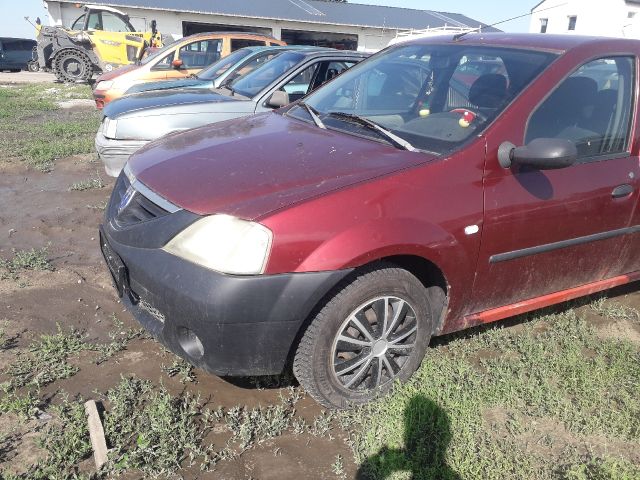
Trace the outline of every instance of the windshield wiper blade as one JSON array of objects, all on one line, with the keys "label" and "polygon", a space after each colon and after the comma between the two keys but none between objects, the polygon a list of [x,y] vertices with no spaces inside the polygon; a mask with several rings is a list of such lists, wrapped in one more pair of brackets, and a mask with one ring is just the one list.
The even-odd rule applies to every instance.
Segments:
[{"label": "windshield wiper blade", "polygon": [[322,129],[326,129],[326,127],[322,121],[319,117],[315,109],[309,105],[304,102],[300,101],[297,105],[303,107],[309,114],[316,125],[317,126]]},{"label": "windshield wiper blade", "polygon": [[334,112],[330,112],[328,115],[335,117],[353,121],[370,129],[376,131],[382,135],[395,145],[408,151],[414,152],[418,150],[410,143],[402,138],[394,134],[390,131],[378,124],[364,117],[358,115],[336,111]]}]

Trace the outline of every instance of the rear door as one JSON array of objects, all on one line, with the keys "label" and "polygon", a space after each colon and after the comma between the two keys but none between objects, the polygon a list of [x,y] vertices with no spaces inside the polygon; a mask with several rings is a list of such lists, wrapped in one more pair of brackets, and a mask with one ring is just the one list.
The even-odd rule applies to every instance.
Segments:
[{"label": "rear door", "polygon": [[[632,55],[603,55],[553,70],[558,79],[551,90],[537,85],[538,99],[529,107],[516,108],[489,132],[487,138],[487,164],[484,181],[485,197],[485,215],[478,268],[473,290],[473,306],[468,313],[476,313],[580,286],[622,274],[627,268],[620,257],[633,234],[628,227],[638,195],[637,180],[640,173],[637,154],[631,153],[636,84],[636,58]],[[497,156],[499,146],[506,141],[519,145],[527,144],[537,138],[564,138],[576,143],[579,156],[577,163],[570,167],[557,170],[541,170],[514,167],[506,169],[500,167]],[[568,77],[559,77],[563,71],[571,72]]]}]

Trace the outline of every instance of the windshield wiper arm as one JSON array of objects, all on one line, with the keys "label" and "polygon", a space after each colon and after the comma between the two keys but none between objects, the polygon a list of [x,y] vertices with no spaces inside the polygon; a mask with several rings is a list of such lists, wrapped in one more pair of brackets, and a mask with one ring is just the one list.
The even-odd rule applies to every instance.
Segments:
[{"label": "windshield wiper arm", "polygon": [[330,112],[329,115],[335,117],[353,121],[370,129],[376,131],[382,135],[395,145],[408,151],[419,151],[410,143],[402,138],[394,134],[390,131],[378,124],[364,117],[353,114],[336,111],[334,112]]},{"label": "windshield wiper arm", "polygon": [[316,125],[317,126],[322,129],[326,129],[326,127],[322,121],[319,117],[315,109],[309,105],[304,102],[300,101],[297,105],[303,107],[309,114]]}]

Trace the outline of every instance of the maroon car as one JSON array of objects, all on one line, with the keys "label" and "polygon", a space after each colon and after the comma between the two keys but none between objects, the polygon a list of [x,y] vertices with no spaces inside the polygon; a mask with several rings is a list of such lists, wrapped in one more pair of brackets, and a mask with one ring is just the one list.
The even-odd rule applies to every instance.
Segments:
[{"label": "maroon car", "polygon": [[[101,232],[101,245],[120,295],[138,320],[163,344],[194,364],[218,375],[278,374],[290,365],[301,384],[324,406],[339,407],[364,402],[389,389],[395,379],[407,380],[422,361],[431,337],[511,316],[640,279],[639,141],[636,120],[639,41],[566,36],[491,34],[468,34],[461,37],[428,38],[393,46],[352,68],[301,101],[279,111],[221,123],[165,137],[134,155],[116,184]],[[491,64],[467,89],[455,88],[455,79],[467,62]]]}]

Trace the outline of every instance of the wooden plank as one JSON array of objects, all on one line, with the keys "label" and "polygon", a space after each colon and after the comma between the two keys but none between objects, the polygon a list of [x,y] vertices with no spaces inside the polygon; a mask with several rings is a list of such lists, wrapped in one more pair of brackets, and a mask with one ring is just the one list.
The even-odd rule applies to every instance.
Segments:
[{"label": "wooden plank", "polygon": [[96,403],[94,400],[88,400],[84,405],[87,417],[91,443],[93,449],[96,468],[98,471],[107,461],[107,449],[104,431],[98,411]]}]

